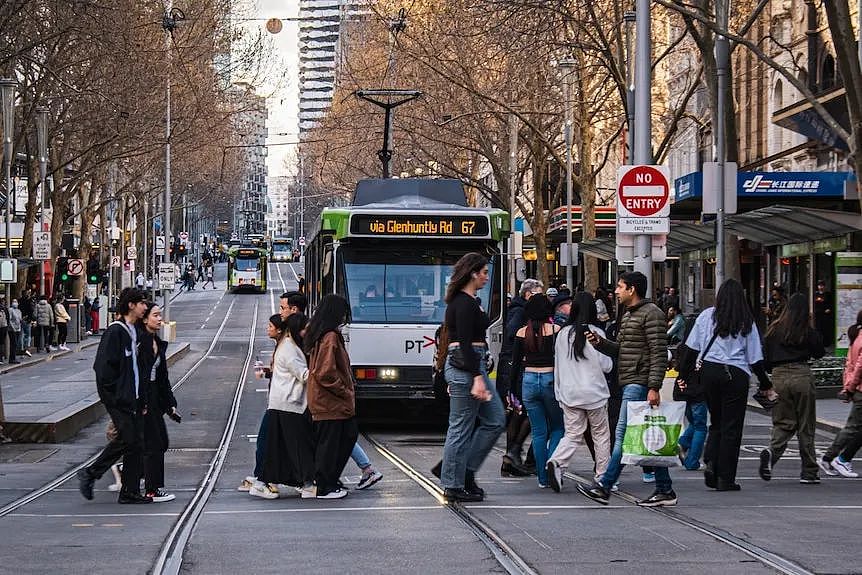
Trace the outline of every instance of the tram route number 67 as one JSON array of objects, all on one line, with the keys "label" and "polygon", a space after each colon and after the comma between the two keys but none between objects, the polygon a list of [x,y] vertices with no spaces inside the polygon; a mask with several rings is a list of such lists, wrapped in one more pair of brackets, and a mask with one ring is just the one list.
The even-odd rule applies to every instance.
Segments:
[{"label": "tram route number 67", "polygon": [[437,345],[433,337],[423,336],[423,339],[412,340],[410,339],[405,340],[404,354],[408,354],[415,350],[417,354],[421,354],[423,349]]},{"label": "tram route number 67", "polygon": [[471,235],[475,229],[476,223],[475,221],[465,221],[461,223],[461,233],[464,235]]}]

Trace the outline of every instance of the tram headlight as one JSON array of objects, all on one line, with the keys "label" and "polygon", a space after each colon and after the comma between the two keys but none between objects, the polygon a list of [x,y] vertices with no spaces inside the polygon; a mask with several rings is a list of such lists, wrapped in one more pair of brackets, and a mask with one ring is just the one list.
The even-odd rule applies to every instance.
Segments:
[{"label": "tram headlight", "polygon": [[382,368],[378,369],[378,379],[385,380],[397,380],[399,376],[399,370],[396,368]]}]

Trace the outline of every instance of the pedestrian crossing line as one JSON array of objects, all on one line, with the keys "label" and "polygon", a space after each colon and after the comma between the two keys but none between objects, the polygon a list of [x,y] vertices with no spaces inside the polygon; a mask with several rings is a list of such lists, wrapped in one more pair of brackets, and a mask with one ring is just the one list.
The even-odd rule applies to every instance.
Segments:
[{"label": "pedestrian crossing line", "polygon": [[444,504],[439,505],[415,506],[384,506],[340,507],[320,507],[316,506],[312,507],[294,508],[254,509],[218,510],[212,510],[204,511],[204,515],[228,515],[251,514],[278,513],[306,513],[329,512],[360,512],[383,511],[412,511],[435,510],[443,510],[447,508]]},{"label": "pedestrian crossing line", "polygon": [[174,513],[114,513],[92,514],[50,514],[28,513],[13,513],[7,516],[9,517],[34,518],[112,518],[135,517],[175,517],[179,516],[180,512]]}]

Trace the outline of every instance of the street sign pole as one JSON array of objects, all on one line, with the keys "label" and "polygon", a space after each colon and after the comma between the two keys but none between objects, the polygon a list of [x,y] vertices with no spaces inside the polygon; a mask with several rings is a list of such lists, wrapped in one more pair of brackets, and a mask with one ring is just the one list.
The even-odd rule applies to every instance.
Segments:
[{"label": "street sign pole", "polygon": [[[652,164],[651,139],[651,29],[650,0],[636,0],[636,44],[635,97],[634,164],[647,165]],[[634,269],[644,274],[647,279],[647,292],[643,297],[651,298],[652,290],[652,238],[645,234],[638,234],[635,239],[634,254]]]}]

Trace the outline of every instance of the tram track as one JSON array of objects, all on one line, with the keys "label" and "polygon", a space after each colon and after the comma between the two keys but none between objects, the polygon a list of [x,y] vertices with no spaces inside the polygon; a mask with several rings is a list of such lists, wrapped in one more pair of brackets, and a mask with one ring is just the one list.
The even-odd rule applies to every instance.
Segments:
[{"label": "tram track", "polygon": [[248,349],[238,381],[224,430],[205,474],[193,496],[181,513],[179,518],[162,544],[151,572],[153,575],[172,574],[179,574],[187,545],[209,499],[213,492],[225,462],[236,425],[249,368],[254,352],[255,331],[260,301],[255,301],[253,316],[256,320],[251,323],[248,344]]},{"label": "tram track", "polygon": [[[0,508],[0,518],[10,514],[32,502],[56,490],[58,487],[76,476],[77,472],[93,463],[99,455],[100,451],[78,465],[70,469],[34,490]],[[234,298],[230,304],[220,325],[214,336],[210,345],[206,351],[172,387],[173,392],[179,389],[185,382],[189,380],[199,367],[207,360],[218,343],[219,339],[225,328],[236,300]]]},{"label": "tram track", "polygon": [[500,566],[511,575],[538,575],[538,572],[534,569],[488,525],[460,503],[454,502],[446,502],[443,496],[443,489],[371,435],[364,433],[363,437],[385,458],[409,478],[415,482],[457,517],[486,547]]}]

